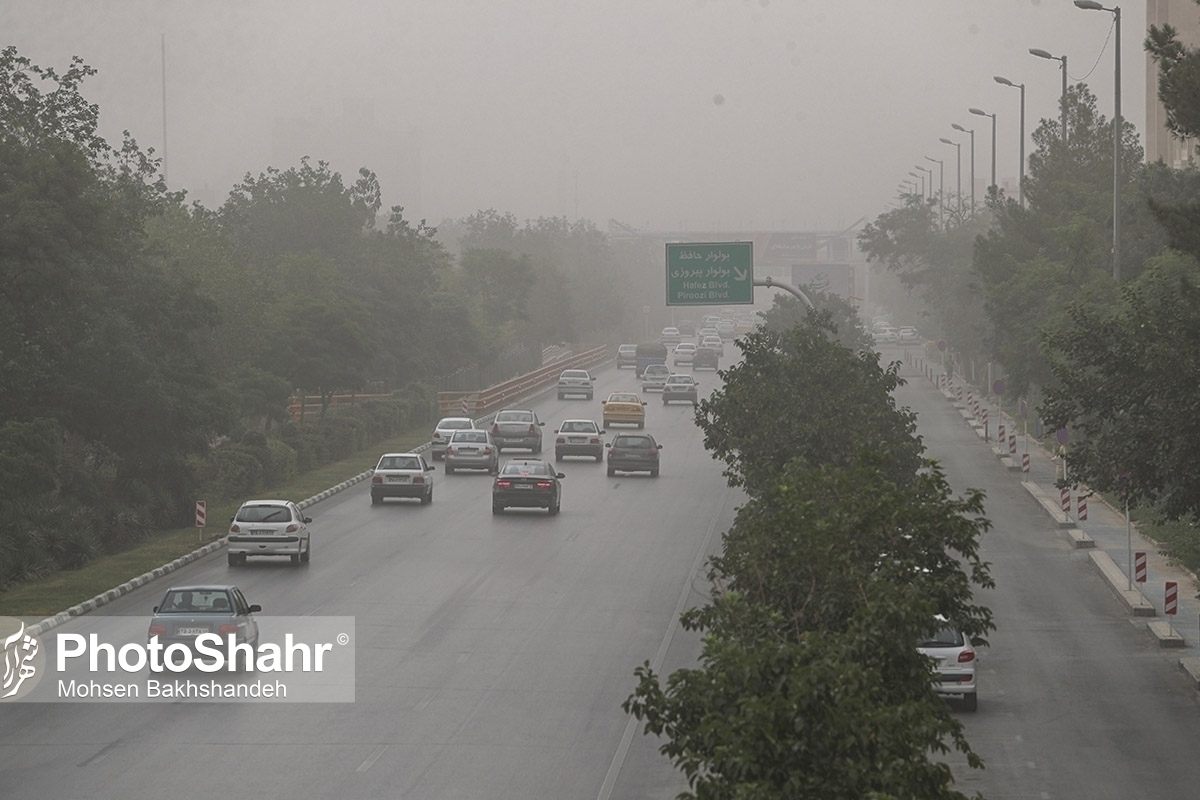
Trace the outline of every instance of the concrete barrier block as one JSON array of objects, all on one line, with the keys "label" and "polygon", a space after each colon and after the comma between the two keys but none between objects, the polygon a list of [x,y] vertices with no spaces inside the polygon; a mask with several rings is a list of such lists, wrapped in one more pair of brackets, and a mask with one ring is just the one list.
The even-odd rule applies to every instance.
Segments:
[{"label": "concrete barrier block", "polygon": [[1022,485],[1033,498],[1037,501],[1060,529],[1074,526],[1068,515],[1061,510],[1061,501],[1050,497],[1038,484],[1028,481],[1022,481]]},{"label": "concrete barrier block", "polygon": [[1147,628],[1157,641],[1160,647],[1169,647],[1173,648],[1185,646],[1185,640],[1181,633],[1177,630],[1166,620],[1159,619],[1149,621]]},{"label": "concrete barrier block", "polygon": [[1128,577],[1112,560],[1110,556],[1101,550],[1092,549],[1089,553],[1089,558],[1094,567],[1098,570],[1114,592],[1127,608],[1132,615],[1154,617],[1157,613],[1155,607],[1145,598],[1137,588],[1130,589]]},{"label": "concrete barrier block", "polygon": [[1087,533],[1080,529],[1076,528],[1068,528],[1066,532],[1073,548],[1078,549],[1091,548],[1095,547],[1095,542]]},{"label": "concrete barrier block", "polygon": [[1179,660],[1179,664],[1181,668],[1190,677],[1196,689],[1200,690],[1200,658],[1194,657],[1184,657]]}]

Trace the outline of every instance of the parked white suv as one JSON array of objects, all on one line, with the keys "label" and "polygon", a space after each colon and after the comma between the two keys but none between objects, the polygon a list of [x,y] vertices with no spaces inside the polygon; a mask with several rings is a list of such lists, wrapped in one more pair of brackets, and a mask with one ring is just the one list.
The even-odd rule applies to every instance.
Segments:
[{"label": "parked white suv", "polygon": [[939,694],[962,697],[966,711],[977,711],[977,694],[976,673],[977,655],[969,637],[940,615],[937,619],[940,626],[929,640],[919,644],[918,651],[934,660],[935,681],[934,688]]}]

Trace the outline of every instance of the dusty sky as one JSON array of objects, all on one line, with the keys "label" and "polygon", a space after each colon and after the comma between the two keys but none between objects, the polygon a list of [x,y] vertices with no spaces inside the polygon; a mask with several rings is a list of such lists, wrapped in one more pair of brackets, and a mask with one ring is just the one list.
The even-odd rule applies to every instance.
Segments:
[{"label": "dusty sky", "polygon": [[[972,105],[997,114],[997,173],[1002,184],[1017,175],[1020,92],[993,82],[996,74],[1026,85],[1026,132],[1058,112],[1060,65],[1027,54],[1032,46],[1068,56],[1070,81],[1087,80],[1106,118],[1113,114],[1112,14],[1076,9],[1071,0],[202,0],[1,0],[0,41],[43,66],[66,67],[73,54],[99,70],[83,90],[101,109],[103,134],[116,143],[123,129],[165,158],[168,182],[210,208],[219,205],[244,174],[294,166],[307,154],[353,181],[362,165],[378,173],[386,206],[403,205],[406,218],[437,222],[492,207],[523,219],[549,216],[591,219],[604,229],[610,218],[646,230],[840,230],[893,204],[900,184],[928,156],[945,160],[946,191],[955,189],[955,149],[938,137],[962,141],[962,191],[969,196],[970,139],[949,126],[975,128],[976,183],[986,185],[990,164],[990,120],[967,113]],[[1122,3],[1123,115],[1142,130],[1145,118],[1144,0]]]}]

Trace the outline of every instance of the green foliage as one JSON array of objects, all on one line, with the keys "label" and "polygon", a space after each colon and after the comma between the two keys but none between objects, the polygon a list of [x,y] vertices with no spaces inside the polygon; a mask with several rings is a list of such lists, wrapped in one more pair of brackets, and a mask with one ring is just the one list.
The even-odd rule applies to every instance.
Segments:
[{"label": "green foliage", "polygon": [[1158,98],[1166,109],[1166,128],[1180,138],[1193,139],[1200,137],[1200,50],[1185,44],[1179,40],[1177,31],[1170,25],[1157,26],[1151,25],[1145,43],[1145,48],[1158,66]]},{"label": "green foliage", "polygon": [[1058,385],[1047,390],[1042,416],[1053,426],[1071,428],[1070,459],[1072,478],[1102,492],[1127,493],[1132,502],[1155,501],[1166,518],[1178,518],[1200,508],[1200,398],[1196,393],[1194,376],[1200,373],[1200,273],[1193,260],[1176,257],[1155,261],[1142,277],[1122,285],[1120,308],[1113,310],[1078,303],[1069,308],[1070,325],[1054,332],[1047,339],[1046,347]]},{"label": "green foliage", "polygon": [[902,482],[918,468],[922,448],[915,435],[915,416],[895,408],[892,392],[900,383],[897,363],[881,371],[875,351],[854,351],[833,340],[834,329],[826,312],[788,329],[755,331],[736,341],[743,354],[741,362],[721,372],[725,384],[699,403],[697,421],[705,435],[705,446],[728,466],[725,472],[732,485],[744,486],[752,495],[771,483],[792,458],[811,464],[853,465],[864,447],[882,452],[892,462],[895,479]]}]

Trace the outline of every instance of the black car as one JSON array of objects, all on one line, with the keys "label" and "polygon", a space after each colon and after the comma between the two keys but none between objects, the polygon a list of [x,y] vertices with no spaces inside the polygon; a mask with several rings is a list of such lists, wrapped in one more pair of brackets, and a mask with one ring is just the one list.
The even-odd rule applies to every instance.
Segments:
[{"label": "black car", "polygon": [[634,434],[617,434],[606,446],[609,450],[608,455],[607,474],[612,477],[618,472],[649,472],[652,478],[659,476],[659,452],[662,448],[651,435],[642,433]]},{"label": "black car", "polygon": [[557,515],[561,509],[561,481],[566,475],[555,471],[553,465],[546,461],[530,459],[510,459],[494,479],[492,493],[492,514],[499,514],[509,507],[534,508],[546,508],[551,515]]},{"label": "black car", "polygon": [[702,347],[697,349],[692,358],[692,370],[707,369],[717,370],[719,365],[719,355],[716,351],[709,348]]}]

